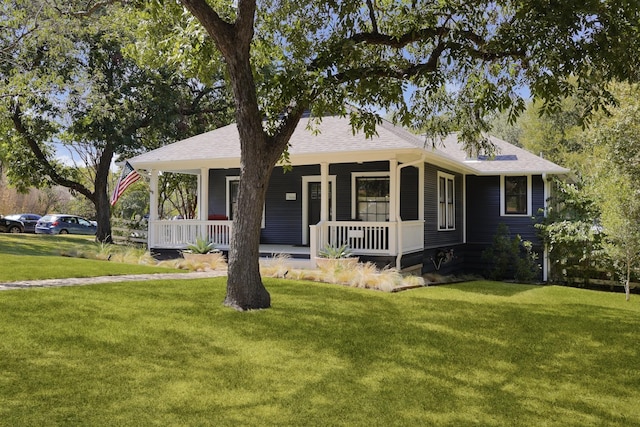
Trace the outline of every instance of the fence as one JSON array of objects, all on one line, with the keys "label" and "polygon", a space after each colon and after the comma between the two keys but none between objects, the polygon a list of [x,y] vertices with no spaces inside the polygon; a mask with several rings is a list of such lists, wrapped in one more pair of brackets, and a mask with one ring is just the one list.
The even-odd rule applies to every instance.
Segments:
[{"label": "fence", "polygon": [[148,231],[146,221],[135,221],[118,219],[120,220],[114,220],[112,227],[112,238],[115,243],[123,244],[124,243],[132,243],[140,245],[147,245]]}]

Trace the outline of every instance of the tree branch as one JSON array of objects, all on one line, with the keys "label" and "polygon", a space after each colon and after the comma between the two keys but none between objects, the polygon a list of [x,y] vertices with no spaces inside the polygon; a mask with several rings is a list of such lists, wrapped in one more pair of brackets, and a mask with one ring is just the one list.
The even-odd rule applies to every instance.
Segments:
[{"label": "tree branch", "polygon": [[55,167],[51,164],[30,132],[26,127],[22,119],[23,115],[19,103],[16,101],[13,106],[12,120],[14,124],[15,128],[22,137],[36,158],[39,164],[44,168],[44,172],[48,175],[55,184],[60,185],[84,195],[90,200],[93,200],[94,195],[91,191],[81,184],[63,177],[58,173]]},{"label": "tree branch", "polygon": [[[223,55],[227,58],[233,51],[234,40],[235,36],[234,25],[224,21],[216,11],[208,4],[206,0],[180,0],[183,5],[198,19]],[[240,14],[240,6],[237,13]]]},{"label": "tree branch", "polygon": [[278,160],[282,153],[285,149],[290,139],[298,125],[303,114],[308,107],[309,106],[305,104],[300,103],[295,106],[289,107],[283,118],[282,122],[275,132],[273,137],[269,138],[268,142],[274,146],[274,150],[269,152],[276,154],[277,158],[273,159],[274,162]]},{"label": "tree branch", "polygon": [[375,14],[374,6],[372,0],[368,0],[366,1],[369,11],[369,15],[371,20],[372,26],[372,32],[374,33],[378,33],[378,29],[377,20]]}]

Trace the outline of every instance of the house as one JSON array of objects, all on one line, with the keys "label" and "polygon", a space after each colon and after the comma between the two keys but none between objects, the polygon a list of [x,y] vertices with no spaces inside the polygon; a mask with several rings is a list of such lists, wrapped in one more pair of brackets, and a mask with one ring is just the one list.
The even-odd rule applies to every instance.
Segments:
[{"label": "house", "polygon": [[[289,151],[290,171],[278,165],[272,174],[263,211],[261,238],[261,253],[282,252],[311,261],[323,246],[347,244],[360,259],[399,268],[442,273],[482,271],[480,254],[491,244],[498,225],[504,222],[513,233],[533,242],[539,253],[543,251],[533,226],[531,217],[546,206],[549,193],[548,176],[567,174],[567,169],[494,137],[490,137],[498,155],[470,157],[454,133],[434,143],[385,121],[377,127],[377,136],[367,139],[363,133],[353,133],[348,117],[324,116],[319,124],[303,117],[291,139]],[[228,248],[233,219],[239,208],[235,202],[239,176],[240,148],[237,127],[233,124],[138,155],[129,161],[135,168],[150,174],[151,198],[148,244],[151,251],[180,250],[199,236],[206,236],[224,250]],[[158,218],[157,201],[158,175],[164,172],[198,175],[198,218],[174,220]]]}]

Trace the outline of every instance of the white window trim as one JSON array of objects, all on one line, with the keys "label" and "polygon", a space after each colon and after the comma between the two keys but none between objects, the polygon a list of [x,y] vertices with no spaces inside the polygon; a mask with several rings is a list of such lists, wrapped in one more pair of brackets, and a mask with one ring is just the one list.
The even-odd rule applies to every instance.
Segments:
[{"label": "white window trim", "polygon": [[[309,197],[308,190],[308,184],[311,182],[321,182],[322,177],[319,175],[302,176],[302,180],[302,240],[303,244],[308,244],[308,230],[309,226],[308,222],[308,201]],[[330,219],[332,221],[336,221],[336,175],[329,175],[328,180],[332,186],[332,191]]]},{"label": "white window trim", "polygon": [[[240,180],[240,176],[226,176],[226,183],[225,190],[226,194],[225,203],[225,210],[227,218],[231,221],[229,208],[230,204],[230,186],[231,182]],[[261,228],[264,229],[266,224],[265,217],[265,206],[263,205],[262,213],[262,217]]]},{"label": "white window trim", "polygon": [[377,172],[352,172],[351,174],[352,180],[351,184],[352,200],[352,207],[351,218],[355,220],[357,216],[357,195],[356,184],[357,178],[366,177],[385,177],[389,178],[390,183],[389,188],[389,195],[390,213],[393,208],[391,205],[391,194],[392,190],[391,185],[392,185],[390,172],[386,171],[381,171]]},{"label": "white window trim", "polygon": [[[444,172],[438,171],[437,176],[437,198],[437,202],[438,206],[437,210],[438,214],[437,222],[438,226],[438,231],[443,231],[443,232],[456,230],[456,187],[455,176]],[[441,228],[440,224],[442,223],[441,219],[440,210],[440,188],[439,181],[440,183],[440,178],[444,178],[453,182],[453,228]],[[447,186],[445,181],[445,194],[447,191]],[[445,205],[447,205],[446,194],[445,195]],[[445,213],[449,210],[445,209]],[[447,220],[444,224],[448,224]]]},{"label": "white window trim", "polygon": [[[500,188],[500,215],[506,217],[530,217],[532,210],[532,175],[517,174],[512,175],[501,175]],[[523,214],[511,214],[505,212],[505,179],[507,176],[512,177],[517,177],[526,176],[527,180],[527,212]]]}]

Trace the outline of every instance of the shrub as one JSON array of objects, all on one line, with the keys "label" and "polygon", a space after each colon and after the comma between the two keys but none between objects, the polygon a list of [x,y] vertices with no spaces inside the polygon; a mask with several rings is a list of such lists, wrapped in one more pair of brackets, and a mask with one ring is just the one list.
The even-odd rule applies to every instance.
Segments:
[{"label": "shrub", "polygon": [[186,252],[190,253],[199,254],[206,254],[218,251],[217,250],[214,243],[207,240],[201,237],[197,237],[195,242],[188,244]]},{"label": "shrub", "polygon": [[517,281],[526,282],[532,281],[536,278],[540,268],[537,262],[537,254],[533,250],[531,241],[524,241],[519,234],[512,239],[508,226],[502,223],[498,227],[495,235],[493,239],[493,244],[482,253],[482,260],[487,263],[486,276],[492,280],[508,280],[513,279]]},{"label": "shrub", "polygon": [[351,250],[347,244],[343,244],[345,245],[337,246],[327,245],[318,252],[318,255],[323,258],[334,259],[349,258],[352,254]]}]

